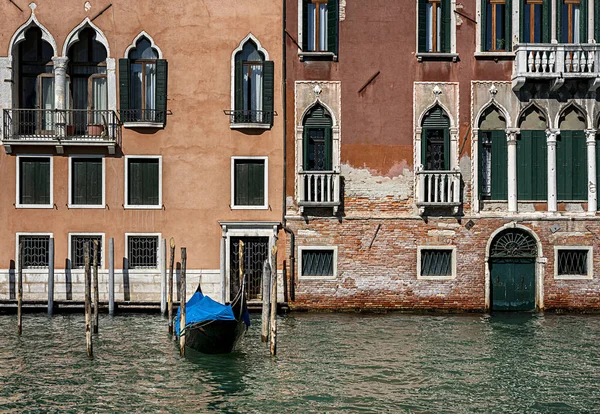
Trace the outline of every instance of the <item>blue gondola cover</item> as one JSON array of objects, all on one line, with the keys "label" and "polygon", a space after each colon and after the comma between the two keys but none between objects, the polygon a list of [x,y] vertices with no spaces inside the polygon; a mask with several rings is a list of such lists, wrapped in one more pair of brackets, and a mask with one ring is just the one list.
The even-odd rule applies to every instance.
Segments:
[{"label": "blue gondola cover", "polygon": [[[224,305],[215,301],[209,297],[204,295],[200,292],[196,292],[187,303],[186,308],[186,326],[200,322],[215,320],[236,320],[232,309],[230,305]],[[178,336],[180,332],[180,307],[175,318],[175,332]]]}]

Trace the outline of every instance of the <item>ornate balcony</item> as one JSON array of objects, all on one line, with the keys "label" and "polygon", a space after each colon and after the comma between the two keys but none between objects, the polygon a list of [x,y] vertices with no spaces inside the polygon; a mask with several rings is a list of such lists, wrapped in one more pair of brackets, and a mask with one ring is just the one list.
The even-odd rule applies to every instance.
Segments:
[{"label": "ornate balcony", "polygon": [[600,44],[518,44],[515,49],[516,57],[512,79],[513,83],[513,90],[518,91],[529,80],[547,80],[551,82],[551,90],[558,90],[566,80],[573,79],[580,80],[591,80],[590,90],[595,91],[600,85]]},{"label": "ornate balcony", "polygon": [[340,173],[333,171],[300,171],[298,179],[298,188],[300,212],[303,213],[305,207],[332,207],[335,215],[340,204]]},{"label": "ornate balcony", "polygon": [[461,197],[461,175],[459,171],[425,171],[421,170],[416,172],[417,178],[417,206],[421,215],[424,214],[427,207],[451,207],[454,214],[458,214],[460,205],[462,204]]},{"label": "ornate balcony", "polygon": [[273,118],[276,113],[272,111],[246,110],[224,110],[224,113],[230,117],[230,129],[267,129],[271,128],[273,122]]},{"label": "ornate balcony", "polygon": [[109,154],[115,154],[115,147],[121,143],[121,124],[115,112],[111,110],[67,110],[45,109],[3,109],[3,136],[2,143],[5,148],[6,153],[12,153],[12,145],[55,146],[58,154],[64,153],[64,146],[92,146],[107,147]]}]

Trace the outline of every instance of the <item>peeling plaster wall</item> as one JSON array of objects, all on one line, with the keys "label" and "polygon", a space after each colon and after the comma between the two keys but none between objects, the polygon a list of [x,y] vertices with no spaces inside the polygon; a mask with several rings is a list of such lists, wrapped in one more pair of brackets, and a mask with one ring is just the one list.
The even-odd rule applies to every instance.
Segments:
[{"label": "peeling plaster wall", "polygon": [[[375,174],[367,168],[355,168],[347,164],[342,164],[341,169],[341,173],[345,180],[345,197],[364,197],[372,200],[376,200],[381,198],[390,197],[394,200],[407,200],[413,196],[413,191],[414,173],[407,168],[403,168],[402,173],[394,176],[383,176]],[[400,164],[397,168],[402,168]]]}]

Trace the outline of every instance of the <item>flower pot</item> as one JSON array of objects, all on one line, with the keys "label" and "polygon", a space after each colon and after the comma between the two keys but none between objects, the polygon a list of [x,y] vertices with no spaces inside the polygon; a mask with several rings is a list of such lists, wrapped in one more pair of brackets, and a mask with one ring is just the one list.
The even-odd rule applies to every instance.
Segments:
[{"label": "flower pot", "polygon": [[103,125],[88,125],[88,135],[91,136],[101,136],[104,128]]}]

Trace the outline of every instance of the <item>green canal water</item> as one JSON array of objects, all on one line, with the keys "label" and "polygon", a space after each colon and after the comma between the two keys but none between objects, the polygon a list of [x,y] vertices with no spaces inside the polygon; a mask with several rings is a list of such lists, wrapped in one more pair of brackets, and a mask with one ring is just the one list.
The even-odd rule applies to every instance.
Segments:
[{"label": "green canal water", "polygon": [[24,314],[24,335],[16,336],[16,315],[0,315],[0,411],[19,412],[238,412],[275,413],[344,412],[483,412],[561,413],[600,411],[600,316],[537,314],[436,316],[395,314],[381,315],[315,314],[292,314],[279,318],[278,357],[271,358],[265,345],[260,342],[260,321],[256,317],[238,352],[232,355],[210,356],[189,353],[183,360],[166,332],[166,320],[158,315],[136,314],[101,317],[100,333],[94,340],[95,359],[89,362],[85,353],[84,321],[82,315],[60,315],[50,318],[40,314]]}]

